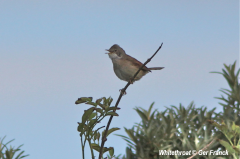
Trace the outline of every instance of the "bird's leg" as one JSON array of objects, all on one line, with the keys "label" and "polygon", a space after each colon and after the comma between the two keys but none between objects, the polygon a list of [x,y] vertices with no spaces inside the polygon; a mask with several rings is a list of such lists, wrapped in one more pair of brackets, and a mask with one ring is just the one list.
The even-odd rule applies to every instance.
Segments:
[{"label": "bird's leg", "polygon": [[125,91],[122,89],[118,90],[120,91],[122,95],[126,95],[127,94],[126,91]]},{"label": "bird's leg", "polygon": [[130,84],[133,84],[134,80],[132,79],[129,80]]}]

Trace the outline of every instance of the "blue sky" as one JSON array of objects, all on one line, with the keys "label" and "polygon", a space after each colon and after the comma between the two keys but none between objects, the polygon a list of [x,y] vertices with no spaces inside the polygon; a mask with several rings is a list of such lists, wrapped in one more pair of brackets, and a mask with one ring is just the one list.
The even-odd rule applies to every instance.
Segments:
[{"label": "blue sky", "polygon": [[[111,59],[104,52],[114,44],[118,44],[130,55],[143,62],[153,54],[163,41],[163,47],[147,66],[151,67],[164,66],[163,70],[150,73],[140,80],[129,87],[119,106],[119,117],[114,118],[111,126],[122,128],[116,133],[124,135],[123,127],[131,128],[133,124],[141,120],[133,109],[137,106],[147,109],[151,103],[155,102],[154,108],[163,111],[165,106],[173,105],[177,106],[181,103],[186,106],[193,100],[198,108],[204,105],[211,109],[215,107],[220,111],[219,101],[213,97],[220,96],[219,88],[229,88],[222,75],[208,73],[212,71],[221,71],[224,63],[231,64],[236,60],[239,69],[239,4],[237,0],[188,1],[184,0],[162,1],[153,0],[111,1],[53,0],[49,1],[45,0],[22,0],[20,1],[0,1],[0,126],[0,137],[7,135],[6,141],[16,138],[12,145],[24,144],[23,148],[31,159],[69,158],[73,159],[81,158],[81,149],[79,137],[77,130],[77,122],[81,121],[81,115],[88,106],[74,104],[77,98],[85,96],[91,96],[95,99],[110,96],[114,99],[113,104],[118,99],[119,89],[124,87],[126,83],[118,79],[113,72]],[[116,154],[125,153],[126,143],[119,137],[113,135],[108,138],[105,146],[114,146]],[[99,125],[106,125],[106,120]]]}]

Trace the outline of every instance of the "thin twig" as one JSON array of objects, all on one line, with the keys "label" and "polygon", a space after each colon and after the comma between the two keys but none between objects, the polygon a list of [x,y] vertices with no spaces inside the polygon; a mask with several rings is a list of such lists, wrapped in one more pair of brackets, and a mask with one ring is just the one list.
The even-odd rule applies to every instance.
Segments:
[{"label": "thin twig", "polygon": [[[163,42],[160,47],[157,50],[152,56],[152,57],[147,60],[138,70],[132,78],[127,84],[121,91],[118,99],[115,105],[115,107],[117,107],[123,95],[123,91],[124,93],[128,87],[131,83],[131,81],[134,81],[134,79],[140,71],[145,65],[151,61],[151,60],[157,53],[161,48],[163,44]],[[114,115],[112,115],[109,120],[107,124],[107,125],[103,138],[102,136],[102,141],[99,153],[99,159],[101,159],[101,158],[103,154],[104,145],[107,139],[106,138],[107,133],[109,129],[113,116]]]},{"label": "thin twig", "polygon": [[199,154],[200,151],[203,151],[207,149],[216,139],[213,139],[210,143],[196,153],[190,157],[186,159],[191,159],[195,156]]}]

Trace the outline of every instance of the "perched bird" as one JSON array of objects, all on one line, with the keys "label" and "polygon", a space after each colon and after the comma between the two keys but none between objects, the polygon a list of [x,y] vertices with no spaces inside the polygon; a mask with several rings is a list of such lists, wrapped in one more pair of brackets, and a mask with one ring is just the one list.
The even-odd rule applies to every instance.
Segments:
[{"label": "perched bird", "polygon": [[134,81],[138,81],[139,80],[145,75],[152,70],[160,70],[164,68],[165,67],[153,67],[149,68],[145,66],[143,67],[134,79],[133,81],[130,81],[131,79],[138,70],[142,65],[143,64],[136,59],[126,54],[125,52],[119,45],[115,44],[109,49],[105,49],[110,53],[105,53],[108,54],[110,59],[112,60],[113,66],[114,71],[117,77],[122,80],[133,83]]}]

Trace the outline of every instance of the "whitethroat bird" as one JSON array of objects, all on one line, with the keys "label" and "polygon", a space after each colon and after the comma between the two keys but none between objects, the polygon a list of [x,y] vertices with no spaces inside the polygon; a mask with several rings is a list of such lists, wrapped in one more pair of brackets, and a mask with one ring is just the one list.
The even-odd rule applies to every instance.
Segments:
[{"label": "whitethroat bird", "polygon": [[105,53],[108,54],[110,59],[112,60],[113,66],[114,71],[117,77],[122,80],[129,82],[129,80],[132,85],[134,81],[138,81],[139,80],[145,75],[153,70],[160,70],[164,68],[165,67],[153,67],[149,68],[145,66],[143,67],[134,79],[135,80],[130,80],[142,65],[143,64],[136,59],[126,54],[125,52],[119,45],[115,44],[109,49],[105,49],[110,53]]}]

